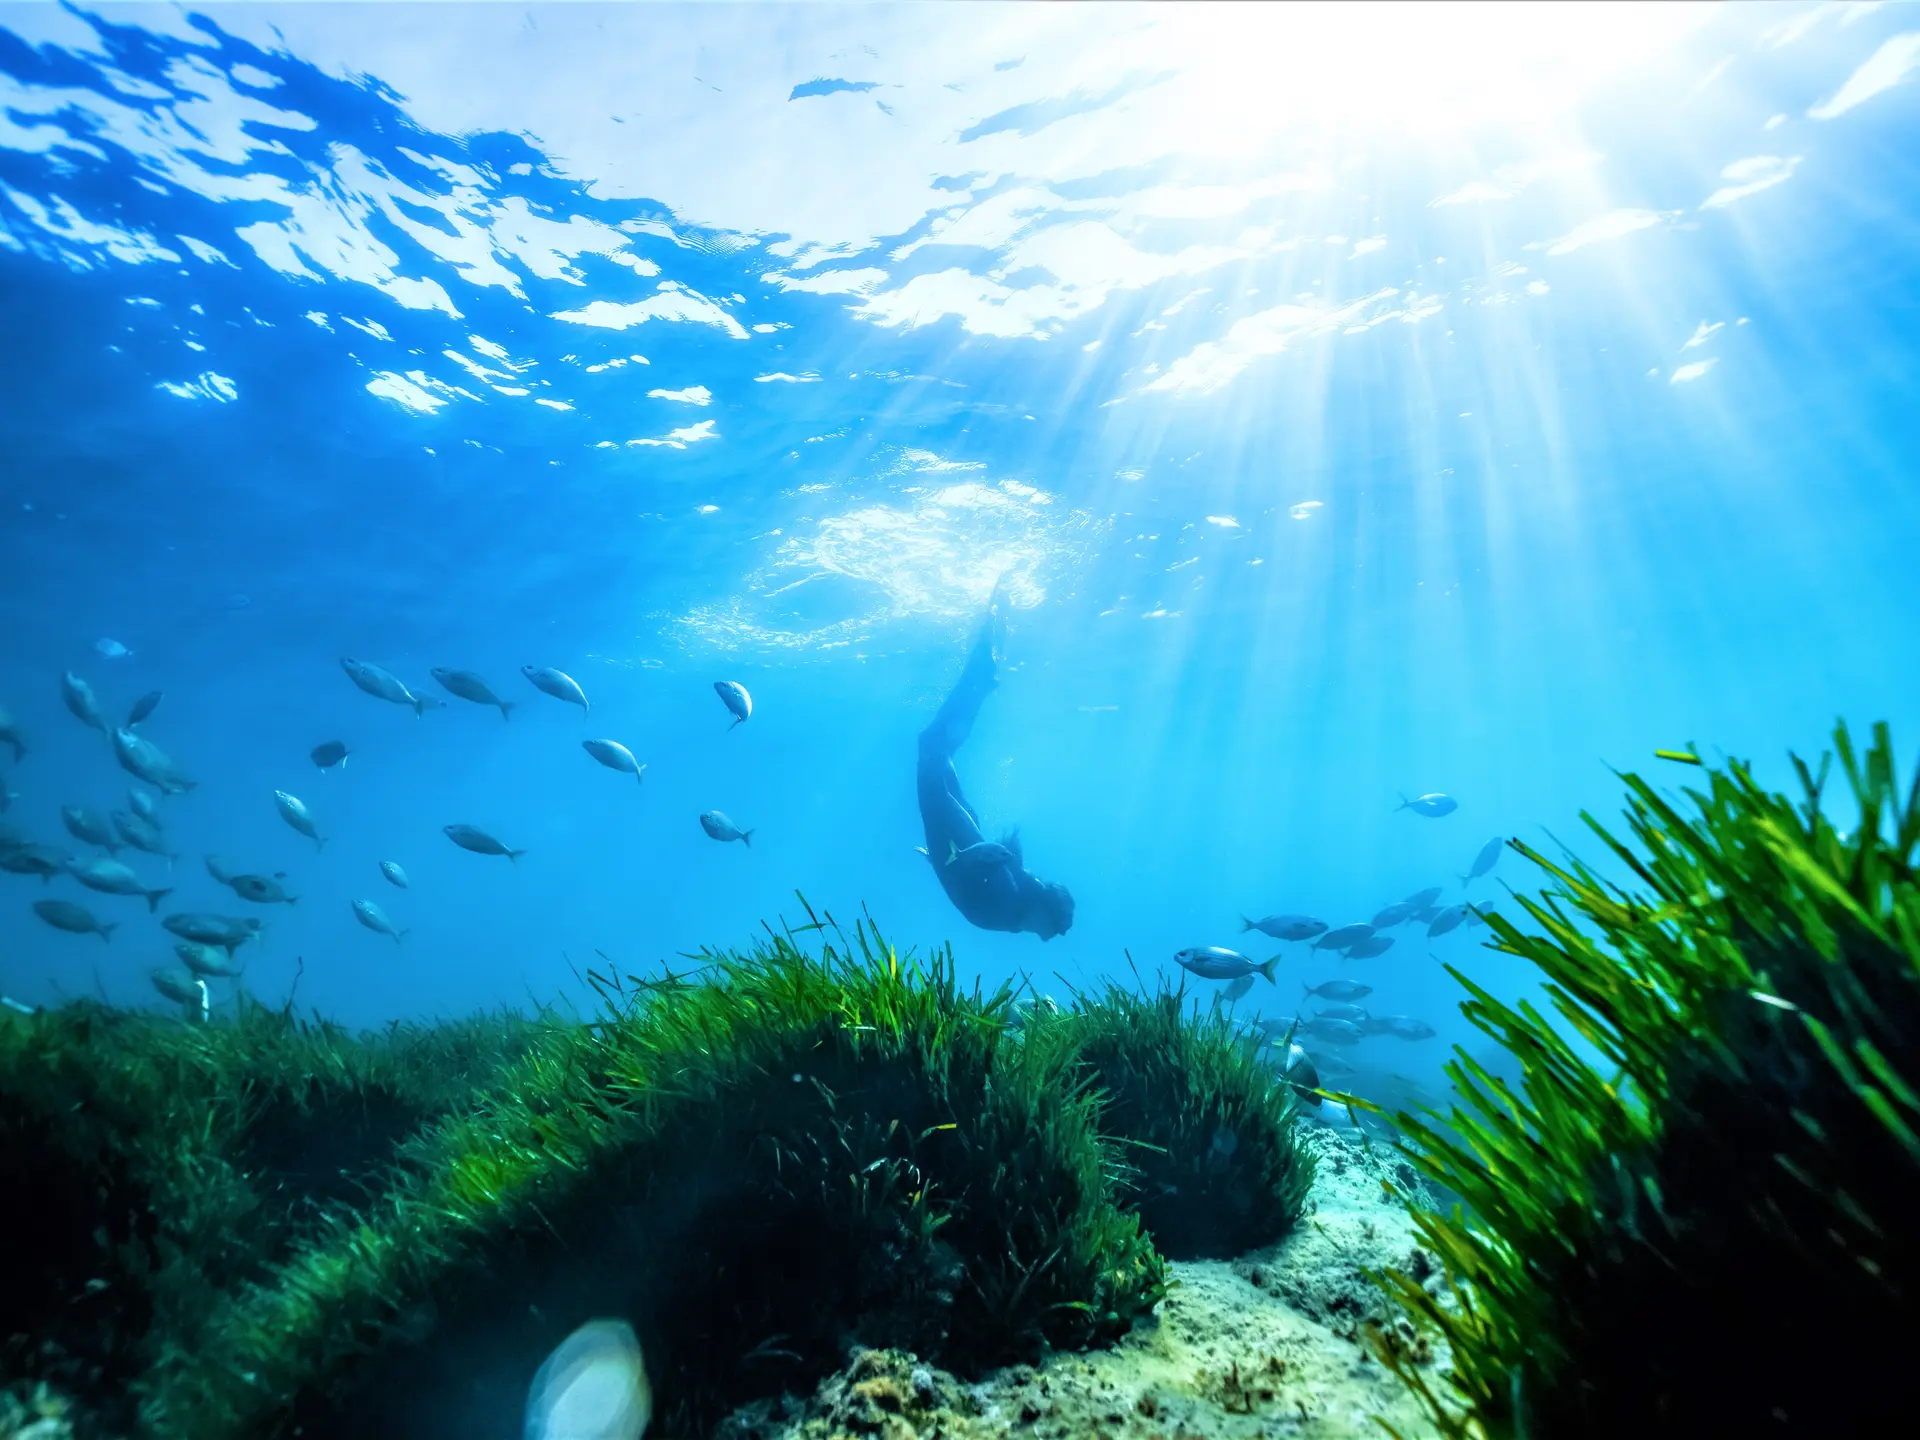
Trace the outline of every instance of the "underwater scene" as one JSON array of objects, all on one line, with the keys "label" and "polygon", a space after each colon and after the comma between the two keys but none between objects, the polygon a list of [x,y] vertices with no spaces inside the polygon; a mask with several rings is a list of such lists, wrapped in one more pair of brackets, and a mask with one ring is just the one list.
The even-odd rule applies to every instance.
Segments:
[{"label": "underwater scene", "polygon": [[1898,1434],[1920,1400],[1920,287],[1920,5],[1875,4],[0,3],[0,1379],[0,1440],[1349,1440],[1593,1440]]}]

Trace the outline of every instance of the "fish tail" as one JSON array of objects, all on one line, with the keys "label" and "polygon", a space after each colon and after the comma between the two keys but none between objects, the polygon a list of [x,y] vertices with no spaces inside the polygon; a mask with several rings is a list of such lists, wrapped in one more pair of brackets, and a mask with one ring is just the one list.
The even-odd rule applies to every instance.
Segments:
[{"label": "fish tail", "polygon": [[326,838],[316,835],[315,837],[317,850],[324,849],[326,842]]},{"label": "fish tail", "polygon": [[648,768],[646,764],[641,764],[636,771],[636,780],[638,784],[644,785],[644,772]]},{"label": "fish tail", "polygon": [[510,863],[517,862],[517,858],[521,855],[527,853],[525,849],[517,850],[509,849],[505,852]]},{"label": "fish tail", "polygon": [[397,944],[403,943],[405,936],[410,933],[410,928],[393,932]]},{"label": "fish tail", "polygon": [[1277,955],[1257,967],[1260,973],[1271,983],[1277,983],[1275,980],[1274,971],[1281,957]]},{"label": "fish tail", "polygon": [[1253,922],[1243,915],[1242,917],[1243,923],[1243,933],[1251,931],[1256,928]]},{"label": "fish tail", "polygon": [[112,932],[118,928],[119,922],[103,922],[97,929],[104,942],[110,942]]},{"label": "fish tail", "polygon": [[751,837],[753,832],[751,829],[743,831],[741,837],[743,842],[749,848],[751,848]]},{"label": "fish tail", "polygon": [[740,724],[744,723],[742,718],[736,717],[729,727],[729,732]]},{"label": "fish tail", "polygon": [[510,711],[518,702],[501,701],[499,706],[504,721],[510,721]]},{"label": "fish tail", "polygon": [[1403,792],[1396,792],[1399,796],[1401,803],[1399,809],[1409,808],[1411,802]]},{"label": "fish tail", "polygon": [[161,899],[173,893],[171,888],[153,890],[147,893],[150,914],[157,913],[157,907]]},{"label": "fish tail", "polygon": [[590,716],[590,700],[583,698],[582,702],[583,706],[583,718]]}]

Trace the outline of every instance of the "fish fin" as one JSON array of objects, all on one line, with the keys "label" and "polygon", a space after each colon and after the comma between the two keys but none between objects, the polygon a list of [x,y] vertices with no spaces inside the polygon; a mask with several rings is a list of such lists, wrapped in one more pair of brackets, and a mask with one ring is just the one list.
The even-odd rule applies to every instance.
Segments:
[{"label": "fish fin", "polygon": [[148,892],[147,897],[150,914],[156,913],[160,900],[172,893],[171,887]]},{"label": "fish fin", "polygon": [[744,844],[751,849],[751,838],[753,831],[751,828],[742,832],[741,837]]},{"label": "fish fin", "polygon": [[324,849],[326,842],[326,838],[316,835],[315,837],[317,849]]},{"label": "fish fin", "polygon": [[1271,983],[1275,983],[1274,971],[1281,957],[1277,955],[1257,967],[1260,973]]},{"label": "fish fin", "polygon": [[1252,921],[1243,915],[1242,917],[1243,923],[1243,929],[1242,933],[1253,931],[1256,927]]},{"label": "fish fin", "polygon": [[914,852],[931,859],[930,853],[927,847],[923,846],[916,846],[912,848]]},{"label": "fish fin", "polygon": [[742,717],[736,717],[733,722],[728,728],[729,732],[740,724],[745,722]]},{"label": "fish fin", "polygon": [[520,850],[507,849],[505,853],[511,863],[517,863],[517,858],[526,852],[524,849]]},{"label": "fish fin", "polygon": [[1400,796],[1401,804],[1397,808],[1401,809],[1410,808],[1411,802],[1403,792],[1395,792]]},{"label": "fish fin", "polygon": [[99,927],[98,931],[104,942],[110,942],[112,932],[118,927],[119,922],[103,922]]},{"label": "fish fin", "polygon": [[408,928],[393,932],[397,944],[403,943],[405,936],[410,934],[410,927]]},{"label": "fish fin", "polygon": [[499,705],[504,721],[510,721],[510,711],[518,702],[501,701]]},{"label": "fish fin", "polygon": [[590,715],[590,700],[583,698],[582,702],[583,706],[583,718]]},{"label": "fish fin", "polygon": [[636,771],[636,780],[637,784],[644,785],[644,772],[648,768],[646,764],[641,764]]}]

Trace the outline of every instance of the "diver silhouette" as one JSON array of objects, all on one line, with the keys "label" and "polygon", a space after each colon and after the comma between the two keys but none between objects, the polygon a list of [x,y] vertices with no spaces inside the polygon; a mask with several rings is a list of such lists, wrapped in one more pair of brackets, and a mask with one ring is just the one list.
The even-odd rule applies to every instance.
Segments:
[{"label": "diver silhouette", "polygon": [[1004,640],[1003,589],[996,585],[985,622],[958,682],[919,738],[917,790],[925,832],[927,857],[953,906],[974,926],[991,930],[1034,933],[1044,941],[1066,932],[1073,922],[1074,899],[1064,886],[1041,881],[1025,870],[1017,829],[998,841],[985,840],[977,816],[965,798],[952,758],[969,736],[982,704],[997,684],[997,651]]}]

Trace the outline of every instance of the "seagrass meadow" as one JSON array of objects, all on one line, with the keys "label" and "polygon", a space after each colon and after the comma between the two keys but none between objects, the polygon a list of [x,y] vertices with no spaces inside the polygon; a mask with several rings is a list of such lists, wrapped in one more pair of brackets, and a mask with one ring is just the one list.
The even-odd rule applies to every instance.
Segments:
[{"label": "seagrass meadow", "polygon": [[447,1027],[355,1036],[252,1005],[205,1026],[84,1004],[0,1021],[0,1118],[8,1161],[6,1217],[33,1270],[6,1298],[7,1376],[88,1397],[76,1433],[168,1437],[516,1435],[528,1377],[559,1339],[592,1315],[625,1315],[642,1337],[659,1402],[655,1433],[699,1435],[742,1402],[809,1388],[859,1342],[903,1347],[961,1375],[1118,1339],[1168,1292],[1160,1232],[1178,1253],[1223,1255],[1283,1237],[1302,1212],[1313,1159],[1295,1140],[1294,1095],[1217,1016],[1202,1016],[1179,994],[1089,997],[1064,1010],[1016,1015],[1013,992],[962,987],[950,951],[901,956],[864,921],[848,932],[817,918],[744,951],[705,951],[686,975],[636,986],[604,976],[605,1014],[590,1023],[494,1016]]}]

